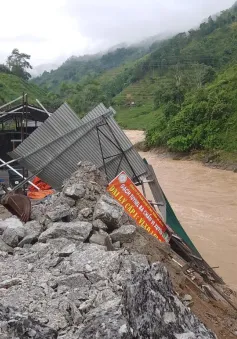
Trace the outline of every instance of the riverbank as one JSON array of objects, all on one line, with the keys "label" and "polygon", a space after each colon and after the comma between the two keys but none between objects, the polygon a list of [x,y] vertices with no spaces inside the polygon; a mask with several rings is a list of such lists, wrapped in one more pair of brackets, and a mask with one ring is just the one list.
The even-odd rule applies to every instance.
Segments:
[{"label": "riverbank", "polygon": [[205,166],[212,168],[220,169],[230,171],[237,173],[237,153],[231,152],[233,153],[220,150],[215,150],[209,151],[205,150],[193,151],[189,153],[185,153],[171,152],[166,148],[163,147],[152,149],[147,148],[144,141],[145,139],[145,135],[144,131],[130,130],[132,131],[127,131],[129,136],[133,138],[136,142],[134,143],[137,150],[143,152],[148,152],[150,151],[154,153],[158,156],[162,158],[169,158],[173,160],[183,160],[188,161],[192,160],[200,162]]},{"label": "riverbank", "polygon": [[[236,244],[237,238],[237,186],[236,173],[212,168],[208,166],[204,166],[201,162],[184,159],[177,161],[172,158],[171,154],[164,153],[157,153],[157,151],[140,152],[141,156],[146,159],[153,167],[161,186],[165,193],[182,225],[206,261],[213,267],[219,267],[216,271],[226,282],[232,288],[237,290],[237,266],[236,262],[237,254],[237,248]],[[126,131],[126,133],[133,143],[141,142],[145,134],[141,131]]]}]

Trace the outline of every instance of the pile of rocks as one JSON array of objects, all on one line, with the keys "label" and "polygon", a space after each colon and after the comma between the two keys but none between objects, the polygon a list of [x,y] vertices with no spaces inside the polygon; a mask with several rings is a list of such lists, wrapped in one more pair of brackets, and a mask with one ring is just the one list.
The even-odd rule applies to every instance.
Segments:
[{"label": "pile of rocks", "polygon": [[205,327],[178,298],[172,288],[169,275],[166,268],[160,263],[150,265],[146,256],[126,249],[125,244],[133,243],[138,235],[136,227],[124,212],[122,207],[106,194],[106,179],[93,164],[86,162],[79,164],[79,169],[65,182],[62,191],[54,195],[49,199],[32,207],[32,220],[24,225],[14,217],[0,222],[0,338],[53,338],[68,339],[101,338],[135,338],[215,338],[214,334]]}]

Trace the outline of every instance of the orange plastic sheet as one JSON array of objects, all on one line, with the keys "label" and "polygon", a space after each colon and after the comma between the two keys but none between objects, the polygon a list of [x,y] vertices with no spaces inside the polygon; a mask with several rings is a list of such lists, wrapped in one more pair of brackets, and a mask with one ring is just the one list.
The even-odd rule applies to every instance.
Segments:
[{"label": "orange plastic sheet", "polygon": [[41,180],[40,178],[36,177],[35,177],[33,181],[33,184],[40,188],[39,192],[34,186],[30,186],[29,189],[27,196],[31,199],[42,199],[49,195],[53,194],[54,192],[54,191],[51,186]]},{"label": "orange plastic sheet", "polygon": [[[36,177],[35,177],[33,181],[33,184],[37,186],[40,190],[44,191],[52,189],[52,187],[46,183],[41,180],[40,178]],[[37,192],[37,190],[34,186],[30,186],[29,189],[30,192]]]},{"label": "orange plastic sheet", "polygon": [[54,192],[54,190],[50,189],[52,190],[42,190],[33,192],[29,191],[27,195],[30,199],[43,199],[49,195],[53,194]]}]

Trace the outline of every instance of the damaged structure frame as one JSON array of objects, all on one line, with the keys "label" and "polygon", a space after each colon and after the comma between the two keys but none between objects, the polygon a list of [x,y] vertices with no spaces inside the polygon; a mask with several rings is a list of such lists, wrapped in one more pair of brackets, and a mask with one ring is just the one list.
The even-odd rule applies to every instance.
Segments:
[{"label": "damaged structure frame", "polygon": [[211,278],[220,283],[224,283],[221,279],[203,259],[178,221],[172,209],[171,208],[172,219],[167,214],[167,200],[160,186],[153,169],[144,159],[142,159],[125,134],[120,128],[114,119],[115,112],[112,107],[107,108],[102,104],[98,105],[84,117],[80,119],[66,102],[57,111],[49,116],[44,123],[40,126],[14,150],[10,154],[11,158],[18,160],[21,165],[27,168],[33,174],[17,186],[16,189],[27,182],[35,175],[39,176],[42,180],[46,182],[56,190],[60,190],[65,179],[69,177],[77,168],[78,162],[87,160],[95,164],[100,170],[104,170],[107,177],[108,182],[115,178],[123,169],[136,185],[142,185],[143,193],[146,197],[146,184],[148,184],[155,201],[149,201],[154,209],[158,209],[164,220],[173,231],[172,243],[175,248],[177,253],[184,257],[189,264],[202,272],[207,279]]}]

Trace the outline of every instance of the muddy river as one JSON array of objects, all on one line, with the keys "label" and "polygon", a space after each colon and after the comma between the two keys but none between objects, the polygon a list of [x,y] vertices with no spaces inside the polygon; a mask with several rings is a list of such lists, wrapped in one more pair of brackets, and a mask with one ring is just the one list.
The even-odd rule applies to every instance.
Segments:
[{"label": "muddy river", "polygon": [[[174,160],[151,152],[141,153],[142,157],[145,157],[154,168],[158,179],[178,218],[186,231],[205,260],[213,267],[220,267],[215,270],[225,281],[232,288],[237,290],[237,174],[232,172],[205,167],[200,163],[193,161]],[[139,131],[125,131],[133,143],[140,141],[144,138],[143,132]]]}]

